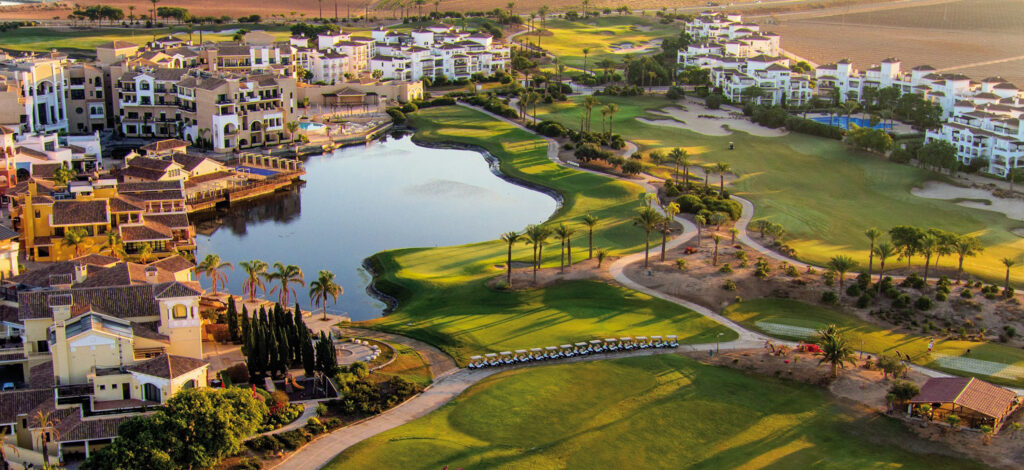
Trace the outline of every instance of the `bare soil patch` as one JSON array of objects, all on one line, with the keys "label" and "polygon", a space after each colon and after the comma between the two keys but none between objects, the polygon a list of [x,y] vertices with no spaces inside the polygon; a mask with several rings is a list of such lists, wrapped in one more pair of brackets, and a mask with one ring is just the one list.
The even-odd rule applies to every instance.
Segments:
[{"label": "bare soil patch", "polygon": [[638,117],[637,120],[647,124],[687,129],[701,134],[713,136],[724,136],[732,134],[733,130],[745,132],[753,135],[765,137],[777,137],[786,135],[789,131],[763,127],[749,120],[738,111],[726,108],[713,110],[705,108],[701,102],[688,98],[680,101],[679,106],[669,106],[651,113],[665,116],[671,119],[658,119],[654,120]]}]

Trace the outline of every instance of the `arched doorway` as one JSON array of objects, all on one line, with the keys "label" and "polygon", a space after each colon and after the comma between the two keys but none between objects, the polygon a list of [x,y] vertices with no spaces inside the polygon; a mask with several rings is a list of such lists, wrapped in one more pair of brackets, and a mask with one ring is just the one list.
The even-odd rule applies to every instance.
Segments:
[{"label": "arched doorway", "polygon": [[157,403],[161,402],[161,393],[159,388],[155,385],[150,383],[143,384],[143,396],[144,400],[148,401],[157,402]]},{"label": "arched doorway", "polygon": [[196,387],[196,383],[194,379],[193,379],[186,381],[182,386],[182,390],[186,390],[191,389]]}]

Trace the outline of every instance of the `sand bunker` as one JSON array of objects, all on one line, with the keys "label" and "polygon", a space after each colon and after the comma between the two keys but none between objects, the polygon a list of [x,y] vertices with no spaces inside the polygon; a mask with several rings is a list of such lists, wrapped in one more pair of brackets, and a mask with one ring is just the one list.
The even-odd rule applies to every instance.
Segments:
[{"label": "sand bunker", "polygon": [[653,40],[635,44],[631,42],[626,41],[618,43],[612,44],[609,47],[613,53],[617,54],[640,53],[650,52],[659,49],[663,39],[655,39]]},{"label": "sand bunker", "polygon": [[952,200],[959,205],[966,207],[1003,213],[1011,219],[1024,221],[1024,200],[1018,199],[1004,199],[993,196],[989,190],[977,188],[967,188],[955,186],[950,184],[936,181],[927,181],[922,188],[915,188],[910,191],[916,196],[933,199]]},{"label": "sand bunker", "polygon": [[652,113],[662,115],[671,118],[654,120],[642,118],[637,118],[638,121],[648,124],[686,129],[706,135],[715,136],[723,136],[730,135],[734,130],[748,133],[752,135],[764,137],[780,137],[789,133],[783,129],[772,129],[760,126],[750,121],[740,113],[736,111],[731,112],[723,109],[715,110],[709,110],[694,102],[688,102],[689,106],[685,108],[679,107],[666,107]]}]

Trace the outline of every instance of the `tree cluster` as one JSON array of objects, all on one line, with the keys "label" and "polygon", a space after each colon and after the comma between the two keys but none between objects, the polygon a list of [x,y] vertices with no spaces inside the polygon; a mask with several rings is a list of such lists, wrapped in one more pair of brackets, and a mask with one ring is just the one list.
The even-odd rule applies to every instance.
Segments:
[{"label": "tree cluster", "polygon": [[885,130],[868,127],[861,127],[851,123],[847,132],[846,138],[847,142],[854,146],[855,148],[884,154],[893,148],[894,144],[892,137]]},{"label": "tree cluster", "polygon": [[93,5],[85,8],[74,9],[70,15],[73,19],[86,20],[96,22],[101,22],[105,20],[112,22],[119,21],[126,18],[122,9],[105,5]]},{"label": "tree cluster", "polygon": [[178,392],[153,414],[131,418],[119,426],[117,439],[110,445],[93,454],[81,467],[85,470],[113,470],[131,468],[144,468],[148,470],[166,470],[184,468],[215,468],[223,459],[240,451],[244,439],[258,431],[268,414],[268,409],[262,399],[254,397],[248,390],[237,388],[220,389],[196,388]]},{"label": "tree cluster", "polygon": [[301,364],[307,371],[307,375],[313,375],[315,359],[312,343],[312,336],[302,317],[297,305],[294,310],[297,314],[293,315],[291,311],[285,310],[279,303],[269,311],[261,307],[259,311],[250,319],[246,308],[243,307],[241,326],[242,352],[246,356],[249,373],[251,377],[263,377],[285,374],[289,368]]}]

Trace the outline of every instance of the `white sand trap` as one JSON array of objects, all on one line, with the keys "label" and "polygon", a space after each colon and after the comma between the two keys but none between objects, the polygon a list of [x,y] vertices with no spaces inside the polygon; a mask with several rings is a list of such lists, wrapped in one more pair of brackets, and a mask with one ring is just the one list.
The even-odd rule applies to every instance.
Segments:
[{"label": "white sand trap", "polygon": [[1017,366],[994,362],[968,358],[960,356],[941,355],[937,355],[935,363],[944,368],[959,370],[975,374],[992,376],[1012,380],[1024,378],[1024,367]]},{"label": "white sand trap", "polygon": [[755,324],[770,335],[798,338],[811,338],[817,335],[817,330],[810,328],[761,321],[755,322]]},{"label": "white sand trap", "polygon": [[635,44],[627,41],[613,44],[609,46],[612,52],[616,54],[643,53],[653,51],[660,47],[662,39],[655,39],[650,41]]},{"label": "white sand trap", "polygon": [[652,113],[666,116],[673,119],[663,119],[653,120],[642,118],[637,118],[638,121],[648,124],[686,129],[706,135],[715,136],[724,136],[732,134],[733,130],[745,132],[755,136],[768,137],[779,137],[789,134],[785,129],[768,129],[750,121],[739,113],[732,113],[727,110],[708,110],[701,105],[691,103],[690,107],[686,108],[676,107],[666,107]]},{"label": "white sand trap", "polygon": [[[978,188],[967,188],[955,186],[950,184],[936,181],[929,181],[924,183],[923,188],[915,188],[910,191],[916,196],[933,199],[948,200],[956,200],[957,205],[1002,213],[1011,219],[1024,221],[1024,200],[999,198],[992,195],[991,191]],[[988,204],[980,201],[988,201]]]}]

